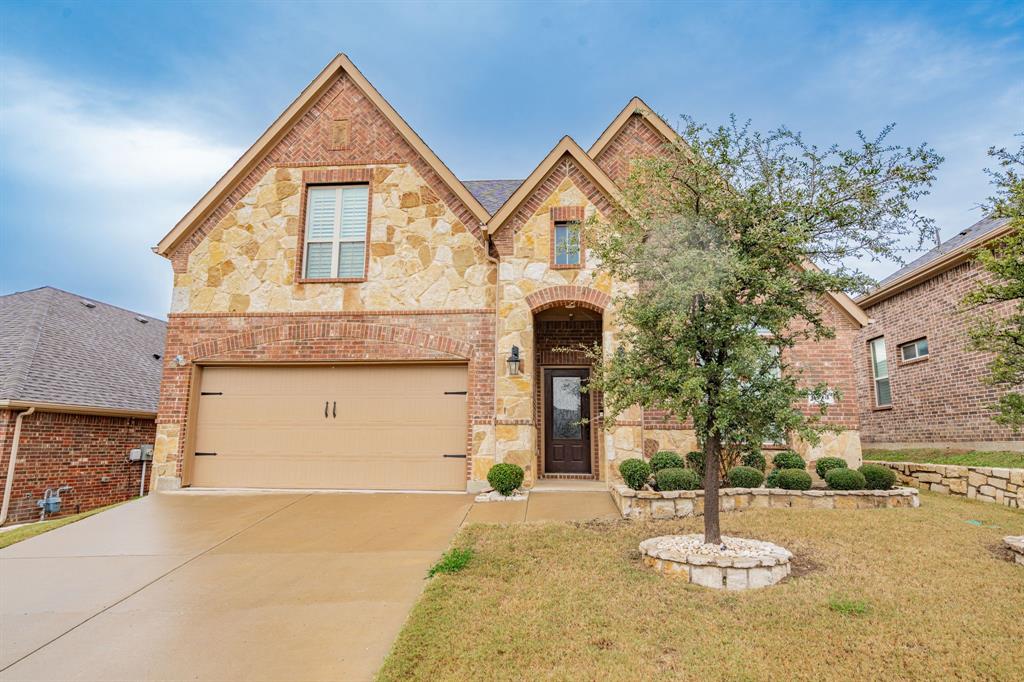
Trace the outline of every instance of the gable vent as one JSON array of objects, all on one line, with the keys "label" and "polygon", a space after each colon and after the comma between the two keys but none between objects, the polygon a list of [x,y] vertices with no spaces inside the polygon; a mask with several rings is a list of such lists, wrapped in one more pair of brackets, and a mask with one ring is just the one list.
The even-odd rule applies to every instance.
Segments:
[{"label": "gable vent", "polygon": [[96,304],[90,301],[86,300],[82,299],[84,300],[80,300],[80,302],[83,306],[91,309],[96,307]]}]

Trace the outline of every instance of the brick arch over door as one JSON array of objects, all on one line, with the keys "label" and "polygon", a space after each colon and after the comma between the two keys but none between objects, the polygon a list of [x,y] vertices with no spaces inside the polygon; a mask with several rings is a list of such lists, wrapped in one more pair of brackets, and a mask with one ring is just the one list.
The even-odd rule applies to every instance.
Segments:
[{"label": "brick arch over door", "polygon": [[[473,360],[475,353],[474,346],[468,342],[441,335],[433,334],[415,328],[382,324],[340,322],[308,322],[282,325],[252,330],[195,344],[190,348],[191,360],[216,359],[236,359],[250,351],[267,346],[294,347],[310,341],[355,341],[358,347],[366,343],[389,346],[406,350],[391,359],[452,359]],[[338,343],[339,350],[343,347],[343,343]],[[421,352],[408,352],[414,349]]]},{"label": "brick arch over door", "polygon": [[526,302],[534,313],[571,303],[602,313],[608,308],[611,302],[610,296],[593,288],[576,285],[558,285],[542,289],[532,293],[526,297]]}]

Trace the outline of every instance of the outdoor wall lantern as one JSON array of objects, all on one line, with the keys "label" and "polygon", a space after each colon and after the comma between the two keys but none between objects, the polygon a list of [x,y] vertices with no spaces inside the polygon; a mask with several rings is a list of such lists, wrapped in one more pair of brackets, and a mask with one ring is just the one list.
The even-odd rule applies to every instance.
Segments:
[{"label": "outdoor wall lantern", "polygon": [[520,373],[522,358],[519,346],[513,345],[509,356],[507,360],[510,375],[519,375]]}]

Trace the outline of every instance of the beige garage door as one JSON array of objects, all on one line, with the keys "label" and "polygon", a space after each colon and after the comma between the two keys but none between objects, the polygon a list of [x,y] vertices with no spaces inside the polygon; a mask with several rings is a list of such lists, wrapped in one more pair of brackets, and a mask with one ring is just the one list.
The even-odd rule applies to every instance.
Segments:
[{"label": "beige garage door", "polygon": [[203,369],[198,408],[191,484],[206,487],[465,490],[466,407],[467,367],[440,365],[368,365],[364,366],[212,367]]}]

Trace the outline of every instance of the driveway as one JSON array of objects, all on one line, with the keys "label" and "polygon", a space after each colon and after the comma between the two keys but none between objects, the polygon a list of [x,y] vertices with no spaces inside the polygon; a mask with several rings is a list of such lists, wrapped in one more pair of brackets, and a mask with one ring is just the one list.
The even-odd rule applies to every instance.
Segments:
[{"label": "driveway", "polygon": [[0,550],[0,679],[7,680],[354,680],[370,678],[382,661],[424,585],[425,572],[447,546],[470,509],[472,498],[466,495],[392,494],[217,494],[179,493],[154,495]]}]

